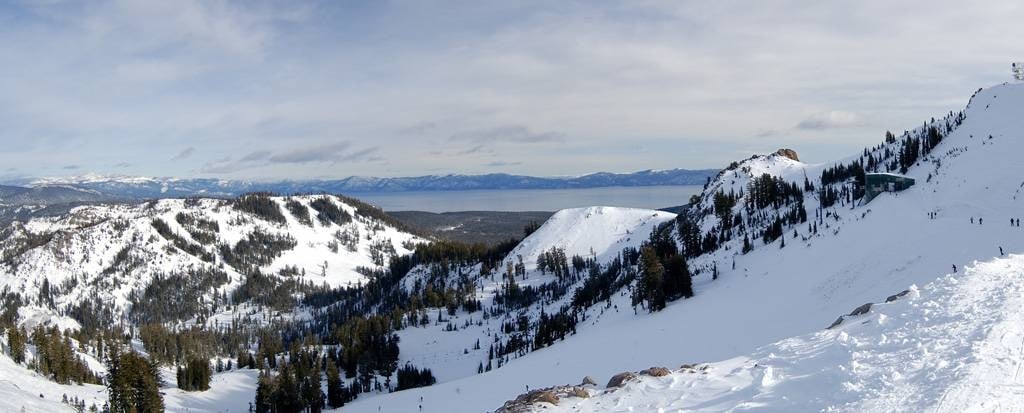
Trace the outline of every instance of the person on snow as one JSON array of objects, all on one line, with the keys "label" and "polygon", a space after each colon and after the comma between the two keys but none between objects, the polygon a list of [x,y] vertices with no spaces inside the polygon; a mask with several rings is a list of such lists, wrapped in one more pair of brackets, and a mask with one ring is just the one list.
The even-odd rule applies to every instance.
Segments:
[{"label": "person on snow", "polygon": [[1000,256],[1003,256],[1004,255],[1004,251],[1002,247],[1000,245],[999,249],[1000,253]]},{"label": "person on snow", "polygon": [[954,273],[957,273],[957,268],[955,264],[953,264],[952,267]]}]

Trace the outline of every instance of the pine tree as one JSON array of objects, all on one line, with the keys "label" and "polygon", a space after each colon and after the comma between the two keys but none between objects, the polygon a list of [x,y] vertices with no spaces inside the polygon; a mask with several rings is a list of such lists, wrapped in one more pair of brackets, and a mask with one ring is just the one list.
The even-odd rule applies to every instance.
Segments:
[{"label": "pine tree", "polygon": [[14,362],[19,364],[25,362],[25,334],[16,327],[13,326],[8,329],[7,334],[8,343],[11,357]]},{"label": "pine tree", "polygon": [[298,412],[304,408],[304,404],[301,399],[299,385],[294,374],[294,369],[292,365],[282,362],[279,368],[276,383],[274,402],[277,411],[286,412]]},{"label": "pine tree", "polygon": [[268,370],[262,370],[258,376],[256,393],[255,396],[255,413],[270,413],[274,408],[274,396],[275,390],[274,381]]},{"label": "pine tree", "polygon": [[327,403],[332,408],[337,408],[342,406],[345,404],[344,385],[341,379],[339,370],[337,366],[333,361],[329,361],[327,367]]},{"label": "pine tree", "polygon": [[649,246],[644,246],[641,253],[641,269],[642,273],[640,293],[641,293],[641,298],[647,302],[648,309],[652,312],[659,311],[666,306],[666,299],[664,289],[664,269],[654,249]]},{"label": "pine tree", "polygon": [[665,266],[665,275],[666,293],[670,299],[675,299],[681,297],[688,298],[693,296],[692,282],[691,275],[685,260],[682,256],[676,255],[669,258]]},{"label": "pine tree", "polygon": [[107,383],[109,399],[109,412],[114,413],[156,413],[164,411],[163,400],[159,390],[161,385],[158,369],[155,363],[132,351],[121,353],[112,348],[107,366],[108,370]]},{"label": "pine tree", "polygon": [[190,357],[187,361],[184,367],[178,366],[177,373],[178,388],[187,391],[203,391],[208,390],[212,372],[208,360],[201,357]]}]

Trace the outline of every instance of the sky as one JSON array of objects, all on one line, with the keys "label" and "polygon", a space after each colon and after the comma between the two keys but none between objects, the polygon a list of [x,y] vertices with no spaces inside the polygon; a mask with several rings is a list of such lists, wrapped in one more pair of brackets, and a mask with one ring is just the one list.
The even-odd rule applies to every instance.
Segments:
[{"label": "sky", "polygon": [[963,107],[976,89],[1011,80],[1010,61],[1024,60],[1024,9],[1018,2],[778,1],[401,1],[111,1],[0,1],[0,179],[94,174],[259,179],[293,179],[501,172],[546,176],[677,168],[720,168],[735,160],[785,147],[795,149],[804,161],[815,163],[846,157],[881,141],[886,130],[899,132]]}]

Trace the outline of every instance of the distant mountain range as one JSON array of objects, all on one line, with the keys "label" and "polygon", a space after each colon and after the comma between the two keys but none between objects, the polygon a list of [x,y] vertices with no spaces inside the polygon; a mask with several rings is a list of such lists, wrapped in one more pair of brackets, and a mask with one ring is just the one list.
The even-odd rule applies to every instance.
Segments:
[{"label": "distant mountain range", "polygon": [[74,177],[29,179],[11,182],[12,186],[0,187],[0,203],[8,204],[82,202],[110,200],[129,200],[196,196],[215,197],[233,197],[247,192],[264,191],[285,194],[324,192],[354,194],[366,192],[441,191],[474,190],[591,188],[623,186],[627,187],[673,185],[702,185],[719,170],[700,170],[672,169],[668,170],[649,170],[622,174],[602,172],[574,177],[538,177],[506,174],[462,175],[456,174],[390,178],[370,177],[351,177],[335,180],[308,180],[268,182],[198,178],[161,178],[87,175]]}]

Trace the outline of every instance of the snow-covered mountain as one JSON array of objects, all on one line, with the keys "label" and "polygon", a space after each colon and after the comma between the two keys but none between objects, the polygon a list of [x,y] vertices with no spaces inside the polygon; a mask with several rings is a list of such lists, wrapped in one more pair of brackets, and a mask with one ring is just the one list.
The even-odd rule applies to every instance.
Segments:
[{"label": "snow-covered mountain", "polygon": [[[1024,251],[1024,229],[1010,226],[1010,220],[1021,218],[1024,182],[1018,157],[1024,152],[1024,118],[1019,116],[1024,105],[1024,85],[1008,84],[981,90],[972,97],[966,110],[932,121],[846,159],[820,164],[801,163],[783,153],[755,157],[732,165],[717,176],[687,216],[703,242],[716,238],[689,258],[690,269],[700,272],[694,278],[696,296],[674,302],[658,314],[633,313],[628,293],[617,294],[605,306],[605,315],[580,324],[577,333],[556,344],[508,362],[500,369],[426,388],[355,401],[352,411],[373,411],[379,406],[393,410],[415,407],[420,396],[424,398],[424,411],[479,411],[493,409],[523,392],[525,385],[535,388],[578,383],[587,374],[603,385],[614,374],[656,366],[675,367],[753,354],[769,343],[822,330],[840,316],[868,302],[879,302],[914,285],[926,285],[957,267],[952,283],[976,260],[989,261],[1000,254]],[[906,175],[916,179],[916,185],[903,192],[883,194],[866,205],[857,199],[855,173],[844,177],[834,168],[857,162],[870,171],[899,171],[907,161]],[[798,188],[800,196],[760,208],[750,192],[752,181],[766,173]],[[695,388],[692,393],[677,385],[669,396],[709,400],[736,391],[725,399],[751,410],[759,406],[754,392],[722,387]],[[842,386],[822,393],[825,406],[833,396],[837,411],[890,410],[881,405],[845,403],[849,400],[870,400],[866,393],[857,395],[855,381],[849,389]],[[655,404],[659,395],[643,385],[622,404],[641,411]],[[920,401],[895,410],[920,410],[921,405],[945,411],[963,411],[942,406],[927,396],[936,390],[916,390],[909,384],[903,391],[920,396]],[[924,156],[918,146],[915,159],[902,151],[906,143],[922,145],[933,129],[942,136]],[[717,197],[730,213],[716,213],[716,193],[738,195],[733,202]],[[780,221],[783,235],[765,242],[764,234]],[[922,338],[922,352],[938,351],[944,344]],[[860,359],[850,359],[836,369],[867,368]],[[707,411],[728,410],[730,403],[695,405]],[[1015,378],[996,375],[985,380],[1012,386]],[[458,394],[472,394],[456,405],[442,403]],[[975,363],[952,352],[948,363]],[[920,375],[940,374],[940,367],[923,367]],[[814,380],[793,380],[793,386],[815,386]],[[723,216],[733,221],[732,231],[722,231]],[[923,382],[919,386],[944,386],[952,381]],[[801,223],[799,210],[806,211],[807,219]],[[744,254],[744,236],[751,247]],[[839,333],[822,334],[838,340]],[[1011,305],[1002,310],[1021,311]],[[813,395],[815,388],[800,390]]]},{"label": "snow-covered mountain", "polygon": [[409,253],[414,244],[424,240],[408,232],[402,226],[356,201],[327,195],[276,197],[254,194],[231,200],[209,199],[168,199],[139,204],[111,204],[82,206],[58,217],[38,218],[6,228],[0,246],[0,290],[20,292],[23,300],[20,312],[24,324],[54,323],[64,328],[79,328],[79,322],[66,315],[85,305],[106,309],[114,321],[182,321],[214,313],[230,305],[225,296],[247,283],[254,269],[271,277],[313,287],[355,286],[366,282],[369,272],[386,268],[392,257]]},{"label": "snow-covered mountain", "polygon": [[[283,336],[335,330],[328,324],[363,317],[389,321],[400,347],[394,364],[428,368],[438,384],[390,393],[382,385],[395,377],[363,367],[345,382],[364,390],[341,411],[491,412],[509,400],[506,411],[813,410],[842,411],[983,411],[1021,406],[1012,398],[1018,383],[1024,284],[1016,281],[1024,268],[1024,228],[1010,223],[1024,217],[1024,175],[1018,159],[1024,151],[1024,85],[1002,85],[977,91],[963,113],[951,113],[900,134],[887,134],[881,144],[835,162],[805,164],[789,149],[736,162],[717,174],[692,206],[679,215],[655,211],[598,207],[562,210],[520,242],[488,248],[439,242],[411,245],[422,240],[344,198],[318,196],[240,200],[166,200],[140,205],[82,207],[67,215],[10,226],[3,235],[4,272],[0,280],[26,297],[21,322],[76,326],[74,306],[90,301],[108,302],[119,319],[133,324],[145,319],[173,325],[222,325],[238,319],[266,323],[262,307],[270,306],[245,283],[255,274],[269,273],[279,284],[300,278],[309,289],[290,289],[290,296],[314,295],[316,300],[293,301],[274,315]],[[695,295],[670,301],[662,311],[649,312],[642,247],[685,257]],[[197,393],[168,392],[168,406],[195,411],[247,410],[242,394],[255,394],[255,376],[250,371],[215,374],[214,389]],[[865,173],[901,173],[917,181],[913,187],[864,202]],[[171,273],[183,274],[175,281],[201,284],[200,295],[174,294],[161,286]],[[613,376],[645,369],[646,373],[604,390]],[[168,296],[186,313],[146,305]],[[343,255],[353,226],[360,230],[353,255]],[[527,390],[579,384],[588,375],[596,384],[531,393]],[[366,282],[365,294],[335,287]],[[327,210],[323,198],[352,218]]]},{"label": "snow-covered mountain", "polygon": [[13,205],[42,205],[81,202],[92,202],[106,200],[111,199],[95,191],[85,190],[67,186],[51,185],[42,185],[30,187],[24,187],[0,185],[0,204]]},{"label": "snow-covered mountain", "polygon": [[80,189],[118,199],[144,199],[197,196],[216,197],[233,197],[249,192],[266,191],[284,194],[309,193],[334,193],[468,190],[499,189],[555,189],[624,186],[701,185],[717,171],[705,170],[669,169],[665,170],[648,170],[631,173],[614,173],[602,172],[573,177],[538,177],[498,173],[478,175],[453,174],[387,178],[356,176],[335,180],[311,180],[266,182],[201,178],[169,178],[91,175],[29,179],[15,182],[28,187],[67,187]]}]

